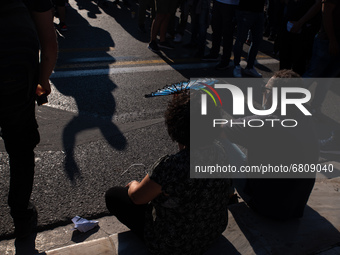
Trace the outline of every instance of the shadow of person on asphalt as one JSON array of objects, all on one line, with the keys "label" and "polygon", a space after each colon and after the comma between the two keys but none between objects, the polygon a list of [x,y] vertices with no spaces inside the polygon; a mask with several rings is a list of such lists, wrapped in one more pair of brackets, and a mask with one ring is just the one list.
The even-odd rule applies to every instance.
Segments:
[{"label": "shadow of person on asphalt", "polygon": [[[88,10],[88,17],[92,18],[96,18],[96,14],[104,12],[110,16],[120,25],[132,36],[136,39],[143,42],[148,42],[150,34],[139,31],[138,26],[138,10],[139,6],[136,3],[136,1],[127,1],[127,3],[120,2],[115,4],[114,1],[106,0],[91,1],[85,0],[75,0],[79,9],[84,9]],[[147,26],[151,26],[151,18],[150,20],[146,20]]]},{"label": "shadow of person on asphalt", "polygon": [[[59,37],[59,46],[60,50],[65,52],[58,61],[60,63],[72,63],[72,59],[82,57],[89,52],[93,54],[92,50],[99,49],[96,56],[102,57],[111,61],[104,62],[103,68],[105,75],[84,77],[68,77],[51,78],[51,80],[57,90],[64,95],[57,99],[56,104],[63,104],[59,101],[70,101],[70,97],[73,98],[78,109],[78,115],[74,117],[65,127],[63,131],[63,147],[66,154],[64,164],[65,171],[70,181],[74,183],[77,177],[81,177],[81,173],[75,158],[75,146],[77,145],[76,136],[92,129],[99,129],[107,142],[115,149],[120,150],[124,150],[127,143],[125,137],[118,128],[112,121],[116,106],[116,102],[112,93],[117,87],[105,73],[109,64],[116,60],[106,52],[100,49],[114,47],[114,43],[109,33],[102,29],[89,25],[88,21],[81,16],[75,9],[68,8],[68,19],[69,31],[65,32],[63,37]],[[69,53],[68,49],[71,49]],[[86,70],[84,75],[86,76]]]}]

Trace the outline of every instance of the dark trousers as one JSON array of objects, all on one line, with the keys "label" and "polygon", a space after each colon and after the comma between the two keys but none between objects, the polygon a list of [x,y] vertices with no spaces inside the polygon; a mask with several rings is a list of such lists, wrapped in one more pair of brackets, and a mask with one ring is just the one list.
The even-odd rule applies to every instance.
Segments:
[{"label": "dark trousers", "polygon": [[285,22],[282,29],[280,37],[280,70],[285,69],[290,69],[302,76],[305,72],[312,55],[313,44],[315,33],[312,29],[306,29],[299,34],[289,33],[286,28],[286,22]]},{"label": "dark trousers", "polygon": [[233,35],[234,29],[236,24],[233,21],[235,17],[235,10],[236,6],[234,5],[224,4],[220,2],[214,1],[212,12],[212,28],[213,32],[212,37],[212,46],[210,54],[215,55],[219,54],[221,42],[223,37],[223,50],[222,61],[227,61],[229,62],[231,55],[233,44]]},{"label": "dark trousers", "polygon": [[[207,29],[209,24],[210,1],[211,0],[202,0],[199,5],[198,1],[194,1],[194,5],[191,8],[191,21],[192,25],[191,32],[192,33],[191,38],[191,42],[196,43],[198,47],[198,54],[200,55],[204,55],[205,48],[206,42]],[[198,11],[197,9],[199,9],[199,13]]]},{"label": "dark trousers", "polygon": [[240,64],[242,52],[243,52],[243,44],[245,43],[250,29],[252,37],[252,42],[249,49],[248,53],[247,68],[253,68],[259,48],[262,41],[263,34],[264,14],[261,12],[255,12],[236,10],[237,24],[237,37],[234,46],[234,65],[236,66]]},{"label": "dark trousers", "polygon": [[146,13],[147,8],[150,7],[151,9],[151,15],[153,20],[155,16],[155,4],[154,0],[139,0],[138,18],[138,25],[144,27],[145,23]]},{"label": "dark trousers", "polygon": [[148,205],[137,205],[133,203],[128,195],[128,187],[113,187],[107,191],[105,195],[106,205],[111,214],[113,214],[118,220],[129,228],[140,238],[144,240],[145,215]]},{"label": "dark trousers", "polygon": [[20,59],[24,59],[24,56],[19,56],[17,60],[13,56],[13,61],[19,61],[15,64],[7,63],[3,60],[0,65],[0,126],[6,150],[9,154],[10,166],[10,187],[8,199],[8,203],[11,209],[11,214],[14,220],[24,220],[31,217],[33,210],[30,206],[29,202],[32,190],[34,174],[34,149],[40,140],[37,123],[35,117],[35,96],[36,83],[33,82],[33,75],[38,69],[33,67],[35,62],[20,62]]}]

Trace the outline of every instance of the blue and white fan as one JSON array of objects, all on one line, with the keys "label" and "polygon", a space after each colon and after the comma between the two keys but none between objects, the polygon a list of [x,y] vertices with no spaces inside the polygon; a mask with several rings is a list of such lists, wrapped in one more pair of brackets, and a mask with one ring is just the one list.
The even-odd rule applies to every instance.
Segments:
[{"label": "blue and white fan", "polygon": [[184,91],[190,90],[191,89],[198,90],[207,87],[207,85],[210,86],[216,83],[218,81],[215,79],[196,79],[194,80],[184,81],[170,85],[165,85],[162,89],[158,89],[157,91],[145,95],[146,98],[160,96],[164,96],[174,94],[178,94]]}]

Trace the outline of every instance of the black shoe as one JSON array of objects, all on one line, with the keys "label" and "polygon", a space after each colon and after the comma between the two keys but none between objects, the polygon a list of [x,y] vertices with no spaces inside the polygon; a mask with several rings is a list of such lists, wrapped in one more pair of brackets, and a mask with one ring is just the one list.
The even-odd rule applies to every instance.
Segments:
[{"label": "black shoe", "polygon": [[212,61],[210,62],[218,61],[219,59],[219,55],[207,54],[209,55],[204,56],[202,59],[202,61]]},{"label": "black shoe", "polygon": [[164,42],[160,42],[158,43],[158,47],[161,48],[173,50],[174,49],[174,45],[173,47],[169,42],[165,41]]},{"label": "black shoe", "polygon": [[150,42],[148,46],[149,49],[154,52],[158,53],[160,51],[156,41],[154,40]]},{"label": "black shoe", "polygon": [[216,70],[224,70],[229,68],[230,67],[229,62],[229,61],[222,60],[222,61],[218,63],[215,67]]}]

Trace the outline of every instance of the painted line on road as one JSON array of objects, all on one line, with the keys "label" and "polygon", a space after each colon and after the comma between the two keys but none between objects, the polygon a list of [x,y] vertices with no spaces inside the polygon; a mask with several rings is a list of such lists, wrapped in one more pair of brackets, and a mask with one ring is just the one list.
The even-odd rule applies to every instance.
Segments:
[{"label": "painted line on road", "polygon": [[104,51],[108,52],[110,51],[114,51],[115,49],[114,47],[110,47],[111,46],[107,47],[91,48],[61,48],[58,50],[60,53],[79,52],[87,52]]},{"label": "painted line on road", "polygon": [[[177,64],[169,65],[165,64],[155,65],[140,66],[128,67],[109,67],[101,69],[79,70],[57,71],[53,73],[50,78],[64,78],[74,77],[93,76],[104,75],[121,74],[128,73],[151,72],[163,71],[178,70],[184,70],[199,69],[215,67],[216,63],[188,63],[186,64]],[[271,64],[276,64],[280,62],[275,59],[258,59],[258,63],[262,65]],[[142,63],[140,61],[140,64],[153,63],[149,60]],[[246,65],[246,61],[241,61],[241,65],[244,66]]]},{"label": "painted line on road", "polygon": [[[80,61],[73,61],[76,63],[72,64],[68,64],[64,65],[56,66],[55,70],[63,69],[67,69],[80,67],[87,68],[104,66],[108,68],[110,68],[116,66],[138,65],[143,65],[160,64],[164,64],[168,63],[166,61],[162,59],[146,60],[139,60],[119,61],[115,62],[115,61],[114,57],[113,59],[112,57],[110,61],[109,58],[105,57],[101,58],[99,57],[97,58],[90,58],[88,59],[92,61],[87,61],[87,58],[81,59],[78,60]],[[90,62],[91,63],[86,63],[86,62]],[[110,62],[112,63],[107,63]]]}]

